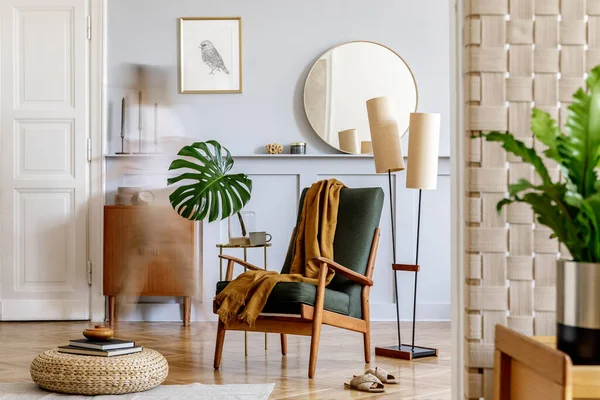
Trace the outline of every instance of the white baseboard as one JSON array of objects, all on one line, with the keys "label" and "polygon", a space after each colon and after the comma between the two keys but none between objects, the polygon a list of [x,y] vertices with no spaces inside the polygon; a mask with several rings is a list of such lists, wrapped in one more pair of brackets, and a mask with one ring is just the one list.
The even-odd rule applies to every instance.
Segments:
[{"label": "white baseboard", "polygon": [[31,300],[3,299],[0,305],[1,308],[0,313],[3,321],[25,321],[48,320],[87,320],[89,317],[89,307],[88,303],[77,300]]},{"label": "white baseboard", "polygon": [[[178,303],[132,303],[122,305],[119,310],[119,319],[122,321],[148,321],[152,322],[167,321],[181,321],[183,314],[182,304]],[[446,321],[450,320],[450,315],[451,305],[448,303],[435,303],[431,304],[417,304],[417,321]],[[396,309],[394,304],[390,303],[379,304],[373,303],[371,306],[371,321],[396,321]],[[202,317],[192,309],[192,321],[202,322],[209,321],[216,321],[216,316],[209,315]],[[412,320],[412,309],[408,310],[403,309],[399,318],[403,321],[408,321]]]},{"label": "white baseboard", "polygon": [[[429,303],[427,304],[417,304],[416,315],[416,321],[449,321],[451,313],[451,303]],[[382,303],[384,304],[370,303],[370,309],[371,321],[396,321],[396,309],[395,304],[391,303]],[[401,307],[400,312],[400,321],[412,321],[412,308],[408,307]]]},{"label": "white baseboard", "polygon": [[[120,321],[142,321],[157,322],[182,321],[183,315],[183,304],[179,303],[125,303],[127,304],[120,304],[118,313]],[[192,311],[192,317],[194,314]]]}]

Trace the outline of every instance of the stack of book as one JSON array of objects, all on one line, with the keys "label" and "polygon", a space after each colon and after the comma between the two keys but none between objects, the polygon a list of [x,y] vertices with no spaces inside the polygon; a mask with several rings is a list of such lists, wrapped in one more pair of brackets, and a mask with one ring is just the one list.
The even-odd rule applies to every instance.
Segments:
[{"label": "stack of book", "polygon": [[142,351],[142,346],[136,346],[133,341],[112,338],[104,341],[93,341],[86,339],[80,339],[70,340],[69,345],[65,346],[59,346],[58,351],[62,353],[107,357],[123,355],[135,353]]}]

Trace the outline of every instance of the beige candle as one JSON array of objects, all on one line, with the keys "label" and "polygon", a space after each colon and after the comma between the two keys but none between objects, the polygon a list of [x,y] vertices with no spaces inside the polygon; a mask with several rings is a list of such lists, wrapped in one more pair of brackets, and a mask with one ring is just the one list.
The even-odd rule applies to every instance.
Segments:
[{"label": "beige candle", "polygon": [[370,141],[361,141],[361,154],[371,154],[373,153],[372,142]]},{"label": "beige candle", "polygon": [[355,154],[359,154],[358,138],[356,129],[349,129],[338,132],[340,149],[345,152]]}]

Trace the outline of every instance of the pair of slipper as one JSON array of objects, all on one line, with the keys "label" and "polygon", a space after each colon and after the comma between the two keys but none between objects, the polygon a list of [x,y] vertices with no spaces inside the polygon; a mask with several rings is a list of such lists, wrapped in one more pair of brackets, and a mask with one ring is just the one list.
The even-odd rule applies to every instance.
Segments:
[{"label": "pair of slipper", "polygon": [[349,383],[344,383],[344,387],[356,390],[373,393],[380,393],[384,392],[384,384],[397,384],[398,382],[395,377],[382,368],[376,367],[376,368],[367,370],[363,375],[355,375]]}]

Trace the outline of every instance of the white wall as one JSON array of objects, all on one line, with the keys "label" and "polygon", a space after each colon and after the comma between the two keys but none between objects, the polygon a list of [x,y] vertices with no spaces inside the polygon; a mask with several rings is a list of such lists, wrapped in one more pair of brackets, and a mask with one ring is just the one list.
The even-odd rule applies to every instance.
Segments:
[{"label": "white wall", "polygon": [[[418,87],[419,111],[442,113],[440,156],[449,156],[449,110],[450,88],[449,57],[449,30],[450,0],[428,0],[417,2],[409,0],[310,0],[181,0],[175,1],[153,0],[108,0],[107,43],[109,138],[109,152],[117,151],[119,128],[120,101],[129,76],[123,69],[124,64],[141,64],[153,67],[151,90],[147,92],[148,104],[154,104],[154,98],[161,105],[168,106],[172,115],[163,135],[184,134],[195,139],[216,138],[235,154],[252,154],[263,151],[265,144],[275,142],[286,144],[297,141],[307,141],[310,153],[336,153],[312,131],[304,113],[302,95],[305,79],[314,61],[330,47],[352,40],[370,40],[386,45],[399,54],[413,71]],[[177,83],[178,47],[178,18],[185,16],[241,16],[243,21],[243,94],[205,95],[178,94]],[[137,117],[129,119],[131,133],[137,129]],[[137,87],[129,91],[132,100],[137,101]],[[138,112],[132,108],[132,117]]]},{"label": "white wall", "polygon": [[[184,141],[217,139],[236,156],[236,170],[249,174],[254,181],[253,199],[247,207],[257,212],[258,224],[275,235],[268,262],[271,269],[278,269],[283,258],[293,223],[299,190],[316,180],[336,176],[350,186],[382,186],[387,191],[387,176],[375,175],[372,157],[339,156],[312,131],[303,110],[302,92],[307,73],[315,60],[329,47],[352,40],[369,40],[384,44],[401,55],[413,71],[419,88],[419,110],[442,113],[442,127],[439,189],[434,192],[424,192],[421,262],[422,270],[419,281],[418,313],[421,319],[448,319],[450,314],[450,273],[449,154],[450,66],[448,37],[450,4],[444,0],[417,2],[406,0],[381,0],[376,3],[366,0],[306,0],[302,1],[256,0],[201,1],[187,0],[172,2],[157,0],[108,0],[107,85],[108,153],[118,151],[120,103],[121,95],[136,101],[137,88],[129,85],[127,64],[152,65],[150,90],[144,90],[149,105],[158,102],[161,106],[161,136],[188,136]],[[244,94],[210,95],[182,95],[177,92],[177,19],[184,16],[242,16],[243,23]],[[193,319],[213,319],[210,302],[218,275],[215,243],[226,239],[226,222],[204,225],[202,231],[199,294],[195,297]],[[372,319],[392,321],[395,317],[393,301],[389,220],[389,206],[386,202],[381,222],[382,238],[375,274],[375,286],[372,291]],[[163,184],[169,157],[163,159],[107,158],[107,201],[112,200],[116,186],[138,184],[157,174],[150,186]],[[413,262],[416,223],[416,191],[404,189],[404,173],[394,177],[397,205],[399,262]],[[251,155],[262,152],[266,143],[276,142],[286,145],[294,141],[305,141],[314,158],[256,157]],[[139,306],[128,317],[167,320],[180,318],[178,305]],[[412,273],[399,274],[402,317],[408,319],[412,310]],[[137,111],[131,107],[129,132],[136,132]]]}]

